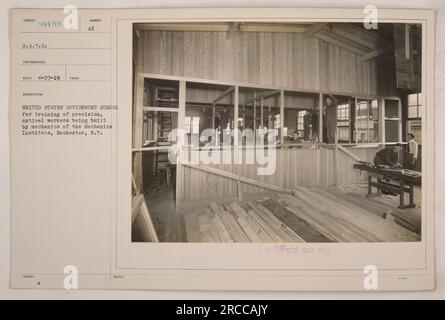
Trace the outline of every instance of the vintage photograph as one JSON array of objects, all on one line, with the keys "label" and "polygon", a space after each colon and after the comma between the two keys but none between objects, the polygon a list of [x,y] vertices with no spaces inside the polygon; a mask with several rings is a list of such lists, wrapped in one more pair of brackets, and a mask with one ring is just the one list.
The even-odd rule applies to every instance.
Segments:
[{"label": "vintage photograph", "polygon": [[206,23],[133,23],[133,95],[132,118],[132,185],[128,187],[132,197],[131,220],[132,242],[240,243],[419,242],[422,237],[422,82],[422,28],[421,24],[321,22],[287,23],[233,21]]}]

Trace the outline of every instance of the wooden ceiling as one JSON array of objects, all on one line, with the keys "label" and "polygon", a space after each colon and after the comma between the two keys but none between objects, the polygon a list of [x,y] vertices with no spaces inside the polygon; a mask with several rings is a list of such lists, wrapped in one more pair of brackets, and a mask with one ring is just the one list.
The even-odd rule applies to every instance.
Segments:
[{"label": "wooden ceiling", "polygon": [[135,30],[137,34],[141,31],[207,31],[226,32],[227,40],[241,32],[295,32],[302,33],[304,38],[309,38],[313,37],[360,55],[362,60],[368,60],[393,51],[394,47],[392,41],[388,37],[384,37],[376,30],[367,30],[355,24],[349,23],[278,23],[244,22],[220,22],[218,23],[167,23],[135,24]]}]

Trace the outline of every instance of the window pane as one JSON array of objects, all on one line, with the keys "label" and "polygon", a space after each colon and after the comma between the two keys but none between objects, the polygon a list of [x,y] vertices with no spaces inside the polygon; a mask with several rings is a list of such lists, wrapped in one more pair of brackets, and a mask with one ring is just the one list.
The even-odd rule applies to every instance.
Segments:
[{"label": "window pane", "polygon": [[143,134],[144,146],[159,146],[170,145],[171,141],[169,135],[172,130],[177,128],[178,120],[178,114],[175,112],[153,111],[144,111],[143,126]]},{"label": "window pane", "polygon": [[368,142],[379,142],[380,140],[380,136],[379,138],[380,133],[379,128],[380,124],[379,119],[379,105],[378,100],[372,100],[371,105],[371,118],[369,124],[369,131]]},{"label": "window pane", "polygon": [[150,78],[144,78],[144,85],[143,102],[144,106],[154,107],[173,108],[178,108],[179,85],[178,81],[156,79]]},{"label": "window pane", "polygon": [[409,95],[408,96],[408,106],[414,106],[418,104],[418,95],[416,94],[411,94]]},{"label": "window pane", "polygon": [[408,109],[408,118],[417,118],[418,116],[418,107],[416,106],[409,106]]},{"label": "window pane", "polygon": [[397,120],[386,120],[385,123],[385,128],[386,142],[398,142],[399,140],[399,121]]},{"label": "window pane", "polygon": [[385,100],[385,117],[388,118],[399,118],[399,102],[396,100]]},{"label": "window pane", "polygon": [[379,142],[380,138],[379,133],[379,125],[380,127],[379,118],[379,100],[364,100],[358,99],[357,102],[356,114],[355,125],[356,123],[355,133],[356,143],[366,143]]},{"label": "window pane", "polygon": [[349,139],[349,128],[340,127],[339,129],[338,127],[338,140],[343,141],[348,141]]},{"label": "window pane", "polygon": [[345,142],[349,142],[350,138],[350,105],[348,104],[339,104],[337,107],[337,129],[338,141]]}]

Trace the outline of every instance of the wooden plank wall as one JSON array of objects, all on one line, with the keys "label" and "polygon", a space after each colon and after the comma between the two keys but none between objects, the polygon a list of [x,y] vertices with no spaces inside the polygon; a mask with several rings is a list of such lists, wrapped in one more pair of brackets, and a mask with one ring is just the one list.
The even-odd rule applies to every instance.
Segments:
[{"label": "wooden plank wall", "polygon": [[[390,85],[381,85],[394,80],[393,76],[384,72],[379,72],[376,59],[361,61],[359,55],[312,37],[304,40],[301,33],[288,33],[246,32],[236,33],[228,40],[225,32],[155,31],[142,31],[138,40],[137,71],[156,74],[181,76],[195,78],[246,83],[265,86],[341,92],[353,95],[383,95],[390,96],[395,94],[395,82]],[[393,92],[377,92],[378,90],[391,91]]]},{"label": "wooden plank wall", "polygon": [[[243,164],[233,165],[227,164],[209,165],[221,170],[257,180],[281,187],[293,189],[298,186],[319,187],[334,185],[334,150],[322,148],[320,149],[277,149],[276,170],[274,174],[262,176],[257,175],[258,164]],[[237,185],[235,181],[217,176],[188,167],[184,167],[183,184],[184,195],[182,200],[212,199],[224,197],[237,197]],[[359,171],[352,168],[355,161],[339,150],[339,184],[361,183],[366,182],[367,176]],[[381,148],[374,147],[370,148],[354,148],[348,149],[362,159],[368,161],[372,161],[374,154]],[[248,194],[265,193],[264,189],[242,183],[242,194]]]}]

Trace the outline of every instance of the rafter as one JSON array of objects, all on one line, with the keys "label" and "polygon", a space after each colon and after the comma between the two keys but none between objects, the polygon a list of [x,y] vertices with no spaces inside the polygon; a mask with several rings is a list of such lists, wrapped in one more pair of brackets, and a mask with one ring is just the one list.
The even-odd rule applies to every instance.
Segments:
[{"label": "rafter", "polygon": [[303,38],[308,38],[315,35],[321,31],[324,27],[328,25],[328,23],[316,23],[309,27],[303,34]]},{"label": "rafter", "polygon": [[336,23],[332,25],[331,31],[341,36],[357,43],[370,49],[377,49],[379,42],[383,42],[378,38],[373,35],[350,24],[340,23]]},{"label": "rafter", "polygon": [[387,46],[385,47],[379,48],[365,54],[360,57],[360,60],[365,61],[375,58],[392,50],[392,48],[391,46]]},{"label": "rafter", "polygon": [[240,24],[239,22],[235,22],[231,24],[228,31],[227,32],[227,36],[226,34],[227,39],[230,39],[235,32],[240,30],[239,29]]},{"label": "rafter", "polygon": [[353,41],[327,30],[322,30],[314,36],[316,37],[316,38],[337,46],[360,55],[362,55],[368,52],[369,48],[363,46]]},{"label": "rafter", "polygon": [[217,103],[219,101],[229,94],[233,91],[234,91],[235,87],[230,87],[227,89],[212,102],[212,104],[214,107]]},{"label": "rafter", "polygon": [[241,104],[247,104],[247,105],[254,102],[254,101],[258,101],[262,99],[263,99],[276,95],[280,93],[280,90],[273,90],[256,97],[255,98],[248,101],[245,101]]}]

